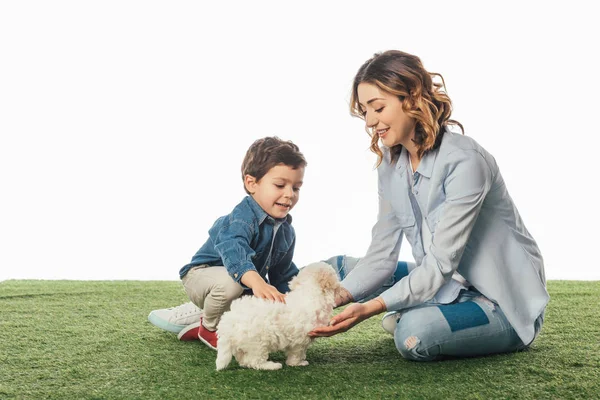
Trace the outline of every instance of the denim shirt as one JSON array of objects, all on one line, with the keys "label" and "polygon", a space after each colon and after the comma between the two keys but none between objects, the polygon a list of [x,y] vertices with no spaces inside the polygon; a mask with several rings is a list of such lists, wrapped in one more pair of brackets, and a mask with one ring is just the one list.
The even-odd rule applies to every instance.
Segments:
[{"label": "denim shirt", "polygon": [[180,278],[183,278],[192,267],[205,264],[209,266],[224,266],[233,280],[241,284],[240,279],[247,271],[256,271],[264,279],[283,293],[289,291],[288,281],[299,272],[292,260],[295,244],[295,233],[291,224],[292,218],[290,214],[284,219],[275,219],[268,215],[251,196],[247,196],[235,207],[231,213],[218,219],[209,231],[209,238],[193,257],[190,263],[180,269]]},{"label": "denim shirt", "polygon": [[[373,292],[395,272],[403,235],[411,245],[417,267],[388,290],[380,294],[388,310],[400,310],[416,306],[432,299],[445,287],[456,271],[485,296],[498,304],[525,345],[533,340],[535,333],[535,321],[543,311],[549,299],[545,286],[545,277],[542,257],[536,242],[526,228],[509,194],[494,158],[470,137],[445,131],[439,148],[424,155],[415,174],[419,183],[412,187],[407,176],[408,155],[405,148],[393,163],[388,149],[383,147],[384,159],[378,169],[379,214],[372,232],[372,242],[366,254],[341,284],[355,298],[362,298]],[[427,224],[432,235],[430,248],[424,250],[420,232],[423,222]],[[425,198],[419,195],[420,189],[428,193]]]}]

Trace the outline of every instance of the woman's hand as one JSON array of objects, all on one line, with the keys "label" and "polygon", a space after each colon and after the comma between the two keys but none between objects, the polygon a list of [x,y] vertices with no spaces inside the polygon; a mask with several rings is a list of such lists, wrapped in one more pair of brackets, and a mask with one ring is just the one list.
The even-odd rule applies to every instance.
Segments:
[{"label": "woman's hand", "polygon": [[332,318],[328,326],[318,327],[308,333],[310,337],[327,337],[335,335],[339,333],[345,332],[362,321],[385,310],[385,303],[379,297],[366,303],[354,303],[345,308],[342,312]]}]

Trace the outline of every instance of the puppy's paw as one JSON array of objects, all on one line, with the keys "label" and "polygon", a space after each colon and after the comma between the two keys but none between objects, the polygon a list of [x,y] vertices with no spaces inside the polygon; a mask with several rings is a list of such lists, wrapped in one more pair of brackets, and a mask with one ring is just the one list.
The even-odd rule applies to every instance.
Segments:
[{"label": "puppy's paw", "polygon": [[255,367],[254,369],[261,370],[278,370],[282,368],[282,364],[280,363],[268,361],[266,362],[256,366]]},{"label": "puppy's paw", "polygon": [[306,360],[301,360],[303,361],[296,361],[290,362],[292,361],[286,361],[286,363],[287,365],[292,367],[303,366],[308,366],[309,364],[310,363]]}]

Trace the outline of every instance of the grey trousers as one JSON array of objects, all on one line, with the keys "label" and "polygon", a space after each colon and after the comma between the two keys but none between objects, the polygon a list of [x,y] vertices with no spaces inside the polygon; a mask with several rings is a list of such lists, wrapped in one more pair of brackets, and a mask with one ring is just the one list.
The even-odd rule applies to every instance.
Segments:
[{"label": "grey trousers", "polygon": [[229,310],[232,301],[240,297],[244,291],[243,287],[232,279],[224,266],[212,266],[200,265],[189,270],[182,280],[184,288],[189,298],[195,305],[203,310],[203,324],[205,328],[212,331],[216,330],[218,324],[223,313]]}]

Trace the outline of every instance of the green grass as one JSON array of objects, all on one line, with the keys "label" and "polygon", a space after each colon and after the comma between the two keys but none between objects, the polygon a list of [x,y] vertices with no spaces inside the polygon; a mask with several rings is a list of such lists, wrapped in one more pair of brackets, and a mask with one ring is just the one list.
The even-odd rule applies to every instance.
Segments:
[{"label": "green grass", "polygon": [[[517,353],[469,359],[422,363],[406,361],[396,351],[392,338],[379,327],[380,318],[372,318],[344,334],[316,341],[308,352],[309,366],[268,372],[240,369],[234,361],[227,370],[216,373],[214,362],[216,353],[197,342],[179,342],[174,334],[161,331],[146,321],[149,310],[178,304],[187,301],[179,282],[149,282],[127,281],[102,282],[84,281],[0,281],[0,399],[72,399],[148,398],[165,399],[240,399],[263,398],[367,399],[394,398],[476,399],[525,398],[539,399],[600,398],[600,282],[551,281],[548,286],[551,297],[541,335],[528,351]],[[276,353],[272,358],[283,361],[283,353]]]}]

